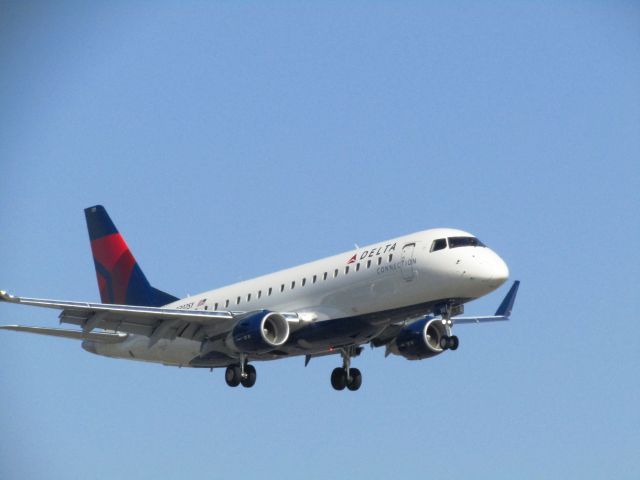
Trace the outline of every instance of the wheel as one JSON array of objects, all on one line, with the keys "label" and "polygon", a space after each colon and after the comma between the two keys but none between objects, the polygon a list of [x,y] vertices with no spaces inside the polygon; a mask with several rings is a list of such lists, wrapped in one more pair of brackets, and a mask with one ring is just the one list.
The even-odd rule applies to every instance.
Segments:
[{"label": "wheel", "polygon": [[445,336],[444,336],[440,338],[439,344],[441,349],[444,350],[448,349],[450,345],[449,337]]},{"label": "wheel", "polygon": [[349,371],[350,381],[347,382],[347,388],[351,391],[355,391],[359,389],[362,383],[362,375],[358,368],[351,368]]},{"label": "wheel", "polygon": [[237,387],[240,383],[240,378],[241,378],[239,366],[231,365],[227,367],[225,374],[225,380],[228,386],[233,387]]},{"label": "wheel", "polygon": [[257,377],[257,373],[255,368],[251,365],[246,365],[245,370],[245,377],[240,380],[242,386],[246,388],[250,388],[255,385]]},{"label": "wheel", "polygon": [[335,390],[343,390],[346,385],[346,371],[342,368],[335,368],[331,375],[331,384]]},{"label": "wheel", "polygon": [[453,336],[451,337],[450,338],[449,347],[450,349],[455,351],[458,347],[459,345],[459,341],[457,336]]}]

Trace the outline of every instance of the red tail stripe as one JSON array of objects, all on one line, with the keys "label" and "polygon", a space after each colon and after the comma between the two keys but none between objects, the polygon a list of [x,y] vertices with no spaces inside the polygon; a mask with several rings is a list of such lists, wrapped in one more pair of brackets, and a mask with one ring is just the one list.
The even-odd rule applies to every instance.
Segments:
[{"label": "red tail stripe", "polygon": [[110,271],[112,278],[112,283],[114,292],[114,302],[117,304],[126,304],[126,295],[132,271],[136,263],[134,257],[127,249],[118,260],[118,261]]},{"label": "red tail stripe", "polygon": [[94,259],[110,272],[124,253],[129,251],[127,244],[119,233],[115,233],[93,240],[91,243],[92,252]]}]

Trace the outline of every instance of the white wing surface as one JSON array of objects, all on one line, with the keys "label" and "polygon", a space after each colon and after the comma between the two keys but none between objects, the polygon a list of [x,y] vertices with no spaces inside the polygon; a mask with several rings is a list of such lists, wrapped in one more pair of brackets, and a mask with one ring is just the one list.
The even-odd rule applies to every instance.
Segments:
[{"label": "white wing surface", "polygon": [[[151,346],[163,338],[173,339],[179,337],[196,340],[211,338],[229,331],[237,320],[233,313],[226,311],[200,311],[173,309],[158,307],[147,307],[39,299],[14,296],[0,290],[0,300],[13,303],[60,310],[59,319],[61,323],[66,323],[81,326],[84,336],[97,328],[113,332],[143,335],[149,337]],[[15,330],[15,326],[10,326]]]}]

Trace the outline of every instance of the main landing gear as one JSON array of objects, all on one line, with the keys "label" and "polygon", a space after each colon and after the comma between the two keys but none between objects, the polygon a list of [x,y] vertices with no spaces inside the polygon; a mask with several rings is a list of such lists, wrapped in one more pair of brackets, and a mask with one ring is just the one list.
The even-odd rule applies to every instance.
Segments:
[{"label": "main landing gear", "polygon": [[249,364],[242,358],[240,365],[232,365],[228,366],[225,372],[225,380],[228,386],[232,387],[236,387],[241,384],[244,388],[251,388],[256,384],[257,374],[255,367]]},{"label": "main landing gear", "polygon": [[345,387],[352,391],[355,391],[359,389],[362,383],[362,375],[359,369],[355,368],[350,368],[350,361],[352,356],[356,356],[358,353],[354,346],[339,350],[343,359],[343,368],[336,368],[332,371],[331,380],[332,387],[336,390],[344,390]]}]

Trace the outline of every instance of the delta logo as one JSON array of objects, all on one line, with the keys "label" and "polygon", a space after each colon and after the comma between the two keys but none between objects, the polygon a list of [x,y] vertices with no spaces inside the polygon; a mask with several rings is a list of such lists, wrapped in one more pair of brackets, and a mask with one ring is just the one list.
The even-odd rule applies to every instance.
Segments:
[{"label": "delta logo", "polygon": [[395,251],[396,247],[396,243],[392,243],[394,244],[389,244],[368,250],[363,250],[358,259],[358,254],[355,254],[350,257],[346,263],[349,264],[355,263],[358,260],[363,260],[367,258],[370,258]]}]

